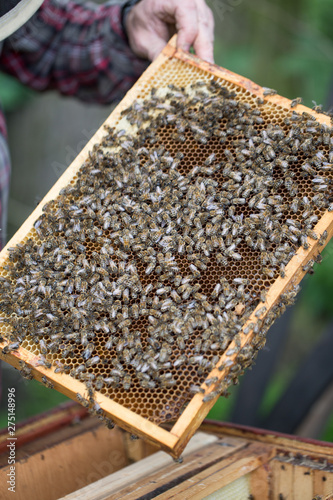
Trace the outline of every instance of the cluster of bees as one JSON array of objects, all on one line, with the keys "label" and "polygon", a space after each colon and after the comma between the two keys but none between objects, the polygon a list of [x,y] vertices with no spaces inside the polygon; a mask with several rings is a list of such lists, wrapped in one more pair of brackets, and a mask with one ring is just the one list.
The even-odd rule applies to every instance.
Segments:
[{"label": "cluster of bees", "polygon": [[[27,341],[37,346],[40,353],[40,364],[67,373],[87,384],[88,399],[78,394],[81,403],[101,414],[93,392],[113,389],[130,390],[135,385],[147,390],[176,388],[186,366],[196,367],[197,381],[188,385],[188,398],[198,391],[205,378],[207,387],[218,381],[206,378],[232,340],[237,341],[246,321],[260,301],[264,310],[266,285],[256,294],[251,293],[255,282],[242,267],[248,251],[256,256],[261,276],[269,283],[285,275],[285,267],[300,246],[307,249],[312,238],[323,244],[328,234],[316,235],[314,227],[323,211],[333,209],[332,183],[333,143],[332,130],[320,124],[309,113],[297,114],[292,108],[282,123],[267,123],[263,113],[265,101],[259,98],[254,105],[242,101],[215,80],[179,88],[172,85],[161,91],[153,89],[148,100],[134,103],[122,113],[126,129],[108,128],[102,143],[96,145],[79,171],[76,181],[62,190],[57,199],[46,204],[34,227],[34,237],[9,250],[9,260],[0,279],[0,310],[2,321],[12,326],[6,353]],[[242,349],[228,379],[205,397],[204,402],[224,391],[231,379],[237,378],[240,370],[249,364],[256,350],[263,345],[266,330],[281,310],[294,299],[296,291],[290,290],[263,322],[250,325],[244,333],[254,329],[255,338],[252,344]],[[220,270],[207,293],[207,270],[213,261]],[[193,164],[186,161],[184,147],[189,142],[198,153]],[[228,269],[236,265],[238,270],[231,280]],[[304,195],[303,182],[308,186]]]}]

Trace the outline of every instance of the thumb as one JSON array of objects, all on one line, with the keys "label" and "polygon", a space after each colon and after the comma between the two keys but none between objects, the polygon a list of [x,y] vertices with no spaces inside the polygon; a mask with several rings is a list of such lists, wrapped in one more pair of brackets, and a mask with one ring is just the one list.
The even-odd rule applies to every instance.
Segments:
[{"label": "thumb", "polygon": [[189,25],[183,28],[180,28],[177,35],[177,47],[181,48],[182,50],[189,51],[196,38],[198,33],[197,26],[197,25],[193,23],[192,25]]}]

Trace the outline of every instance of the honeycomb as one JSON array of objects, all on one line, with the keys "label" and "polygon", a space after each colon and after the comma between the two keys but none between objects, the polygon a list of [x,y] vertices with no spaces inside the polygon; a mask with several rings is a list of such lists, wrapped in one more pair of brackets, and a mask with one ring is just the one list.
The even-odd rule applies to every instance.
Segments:
[{"label": "honeycomb", "polygon": [[257,97],[242,87],[179,60],[169,58],[148,81],[137,84],[137,99],[106,131],[101,143],[96,145],[78,172],[55,200],[48,202],[34,226],[16,247],[9,249],[9,256],[1,270],[0,310],[2,315],[0,333],[9,343],[4,354],[20,346],[41,358],[41,364],[85,382],[88,395],[77,395],[80,402],[99,412],[93,396],[98,392],[156,424],[177,419],[186,405],[206,380],[209,374],[260,302],[264,303],[266,294],[300,246],[306,249],[311,239],[321,239],[324,245],[326,234],[318,235],[312,230],[326,210],[332,210],[333,149],[332,130],[307,115]]}]

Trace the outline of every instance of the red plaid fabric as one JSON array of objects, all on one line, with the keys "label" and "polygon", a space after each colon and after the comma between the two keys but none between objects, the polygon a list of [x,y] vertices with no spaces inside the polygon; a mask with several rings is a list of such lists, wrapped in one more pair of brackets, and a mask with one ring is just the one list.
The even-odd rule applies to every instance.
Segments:
[{"label": "red plaid fabric", "polygon": [[[68,96],[75,96],[87,102],[109,103],[119,100],[146,68],[148,63],[134,55],[128,45],[126,36],[121,27],[121,3],[115,5],[114,1],[101,5],[62,0],[45,0],[41,7],[27,23],[0,45],[0,70],[16,77],[23,83],[36,90],[41,91],[56,89],[61,93]],[[3,115],[0,109],[0,222],[2,230],[0,234],[3,244],[5,239],[6,204],[8,196],[8,190],[10,166],[8,150],[6,144],[6,131]]]}]

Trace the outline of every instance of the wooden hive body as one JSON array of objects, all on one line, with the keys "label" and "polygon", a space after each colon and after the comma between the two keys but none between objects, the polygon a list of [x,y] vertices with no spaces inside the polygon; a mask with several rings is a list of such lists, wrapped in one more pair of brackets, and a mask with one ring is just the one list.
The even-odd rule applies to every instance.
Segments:
[{"label": "wooden hive body", "polygon": [[[231,370],[242,360],[242,352],[255,341],[258,348],[265,342],[260,337],[260,329],[270,325],[283,302],[280,296],[293,297],[294,289],[307,271],[306,265],[320,253],[333,234],[333,212],[318,209],[318,221],[313,231],[320,236],[326,231],[326,239],[309,239],[307,248],[299,247],[286,267],[284,277],[265,277],[260,275],[260,267],[256,264],[255,254],[249,251],[243,253],[242,269],[244,278],[250,276],[251,286],[255,283],[257,295],[262,289],[267,291],[264,308],[262,302],[257,305],[244,324],[242,330],[223,352],[213,370],[202,378],[198,377],[195,367],[188,366],[177,379],[177,387],[160,388],[145,390],[137,384],[129,391],[104,389],[95,393],[94,398],[106,416],[123,428],[156,444],[177,458],[218,397],[215,393],[217,385],[220,392],[224,392],[238,373]],[[207,81],[213,78],[235,94],[238,100],[255,106],[256,98],[263,98],[264,89],[244,78],[211,64],[202,61],[182,51],[176,51],[174,39],[150,66],[106,121],[104,125],[121,129],[126,126],[122,113],[136,100],[148,99],[152,88],[166,88],[170,83],[183,88],[196,81]],[[63,188],[76,183],[80,168],[88,158],[95,144],[100,144],[105,136],[105,129],[101,127],[0,254],[0,274],[5,278],[9,273],[2,267],[8,263],[8,249],[19,243],[25,243],[31,238],[37,241],[38,237],[33,224],[42,214],[43,205],[56,199]],[[43,376],[58,390],[74,400],[78,394],[87,396],[86,386],[83,382],[65,373],[55,373],[56,364],[50,369],[39,365],[40,348],[28,337],[18,349],[6,354],[2,352],[0,357],[20,370],[23,361],[32,369],[32,376],[41,382]],[[282,123],[285,118],[291,115],[290,100],[276,95],[264,96],[265,102],[262,113],[268,123]],[[192,145],[184,151],[187,163],[193,166],[201,156],[207,157],[215,148],[218,155],[218,142],[214,141],[211,145],[199,147],[195,152]],[[211,286],[219,277],[222,268],[212,261],[203,279],[203,286],[211,292]],[[301,105],[296,106],[297,113],[307,113],[328,128],[331,122],[327,116],[315,112]],[[204,388],[205,402],[202,394],[186,397],[190,384],[199,384]],[[235,262],[223,271],[231,279],[238,275],[239,264]],[[6,322],[0,329],[2,336],[10,336],[11,328]],[[176,420],[170,431],[162,428],[159,424],[169,420]],[[167,131],[163,131],[161,140],[172,145]],[[311,186],[304,181],[304,195],[308,194]],[[203,383],[207,376],[215,382],[208,385]],[[137,327],[144,331],[146,323],[140,322]],[[77,366],[78,353],[70,367]],[[60,363],[60,358],[52,355],[52,360]],[[251,323],[250,333],[244,333]],[[1,346],[5,347],[8,343],[5,339]],[[252,326],[258,324],[258,332]]]},{"label": "wooden hive body", "polygon": [[[182,464],[174,463],[169,456],[142,440],[131,441],[127,433],[118,428],[109,431],[98,419],[87,414],[83,408],[74,403],[67,403],[63,407],[55,409],[21,424],[16,433],[16,484],[15,493],[18,500],[32,498],[37,500],[65,498],[69,500],[83,498],[88,500],[153,498],[162,499],[195,498],[199,500],[208,498],[247,499],[252,495],[254,499],[289,500],[311,500],[317,495],[324,500],[332,499],[333,490],[333,444],[289,436],[247,427],[206,421],[201,426],[185,450]],[[4,499],[8,497],[8,439],[5,431],[0,436],[0,493]]]}]

